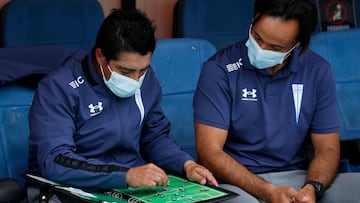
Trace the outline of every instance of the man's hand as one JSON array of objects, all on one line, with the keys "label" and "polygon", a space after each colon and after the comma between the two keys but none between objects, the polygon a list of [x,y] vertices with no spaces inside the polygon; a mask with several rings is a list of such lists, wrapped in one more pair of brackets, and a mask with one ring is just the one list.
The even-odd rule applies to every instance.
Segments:
[{"label": "man's hand", "polygon": [[310,187],[306,186],[302,189],[297,191],[297,190],[292,187],[288,186],[273,186],[273,188],[271,194],[271,198],[266,202],[275,203],[315,203],[315,196],[314,189]]},{"label": "man's hand", "polygon": [[218,186],[218,184],[212,173],[207,169],[191,160],[188,161],[184,163],[184,169],[186,173],[186,175],[189,180],[198,182],[203,185],[207,183],[211,185]]},{"label": "man's hand", "polygon": [[292,187],[288,186],[278,186],[272,185],[271,188],[270,196],[268,196],[266,202],[273,203],[295,203],[295,198],[298,194],[298,191]]},{"label": "man's hand", "polygon": [[169,182],[168,178],[166,174],[162,169],[155,165],[151,163],[141,166],[132,168],[128,170],[126,177],[126,181],[129,186],[134,187],[154,187],[163,185],[167,185]]},{"label": "man's hand", "polygon": [[316,201],[315,190],[313,186],[308,184],[307,184],[301,190],[300,189],[298,194],[295,198],[295,202],[298,203],[315,203]]}]

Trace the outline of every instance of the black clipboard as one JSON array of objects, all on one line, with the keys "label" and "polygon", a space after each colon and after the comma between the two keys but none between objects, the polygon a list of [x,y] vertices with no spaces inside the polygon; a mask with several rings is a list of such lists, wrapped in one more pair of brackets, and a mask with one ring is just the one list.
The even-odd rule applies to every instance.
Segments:
[{"label": "black clipboard", "polygon": [[24,178],[29,181],[50,188],[53,192],[55,194],[59,196],[63,202],[84,202],[88,203],[101,202],[124,203],[128,202],[137,203],[157,203],[170,201],[175,203],[179,202],[200,203],[212,203],[226,200],[234,198],[238,196],[238,194],[223,188],[207,185],[202,185],[198,183],[192,182],[177,176],[172,175],[168,175],[171,184],[168,186],[161,186],[154,188],[134,188],[116,189],[105,191],[96,191],[87,189],[77,188],[55,182],[33,174],[23,174]]}]

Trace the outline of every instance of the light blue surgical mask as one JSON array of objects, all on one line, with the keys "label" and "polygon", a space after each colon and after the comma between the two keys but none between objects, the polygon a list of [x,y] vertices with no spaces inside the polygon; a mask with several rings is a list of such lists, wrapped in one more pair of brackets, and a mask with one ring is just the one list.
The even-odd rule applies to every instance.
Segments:
[{"label": "light blue surgical mask", "polygon": [[284,60],[288,57],[290,53],[298,44],[297,44],[287,52],[278,52],[270,50],[266,50],[261,48],[251,34],[251,28],[250,26],[249,33],[249,37],[245,45],[248,47],[248,55],[251,65],[252,65],[259,69],[263,69],[275,66],[279,64],[282,64]]},{"label": "light blue surgical mask", "polygon": [[132,96],[135,94],[136,90],[140,88],[143,82],[146,73],[141,76],[138,81],[135,80],[126,76],[124,76],[110,69],[109,65],[106,66],[111,73],[109,80],[106,80],[103,70],[103,68],[101,64],[100,65],[100,66],[103,77],[104,82],[109,89],[117,96],[121,98],[127,98]]}]

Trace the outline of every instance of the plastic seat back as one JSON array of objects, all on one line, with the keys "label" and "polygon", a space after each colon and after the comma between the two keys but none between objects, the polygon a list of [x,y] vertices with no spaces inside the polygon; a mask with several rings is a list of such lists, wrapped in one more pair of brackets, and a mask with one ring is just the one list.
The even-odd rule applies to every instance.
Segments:
[{"label": "plastic seat back", "polygon": [[167,116],[171,123],[171,127],[170,136],[175,139],[180,146],[196,159],[195,138],[194,131],[192,103],[193,97],[202,66],[205,61],[217,51],[214,45],[207,41],[199,39],[192,39],[182,38],[180,39],[166,39],[158,40],[156,49],[153,56],[151,63],[154,68],[163,90],[163,94],[162,107],[166,116]]},{"label": "plastic seat back", "polygon": [[340,116],[340,119],[341,159],[339,170],[341,172],[360,172],[360,104],[360,60],[358,52],[360,48],[360,29],[350,29],[346,30],[327,32],[320,32],[313,36],[309,48],[323,57],[330,63],[336,79],[337,103]]},{"label": "plastic seat back", "polygon": [[26,87],[14,85],[4,87],[0,87],[0,163],[0,178],[14,178],[22,185],[25,183],[21,175],[27,167],[28,151],[28,138],[29,134],[28,113],[33,99],[34,89]]},{"label": "plastic seat back", "polygon": [[16,179],[23,187],[24,181],[20,174],[24,173],[28,166],[27,162],[28,158],[28,140],[29,132],[28,115],[37,83],[40,79],[50,71],[57,68],[69,57],[84,57],[86,53],[82,50],[78,49],[61,46],[30,46],[26,47],[14,47],[0,48],[0,178],[11,178]]},{"label": "plastic seat back", "polygon": [[66,45],[87,50],[91,49],[95,40],[97,32],[104,18],[104,14],[100,3],[96,0],[53,0],[49,1],[45,0],[12,0],[3,7],[0,25],[1,47],[15,46],[38,45]]},{"label": "plastic seat back", "polygon": [[360,82],[360,60],[358,52],[360,48],[360,29],[350,29],[348,30],[318,33],[311,39],[310,48],[311,49],[329,61],[333,70],[335,76],[337,88],[337,101],[341,119],[341,140],[345,140],[360,139]]},{"label": "plastic seat back", "polygon": [[221,0],[223,1],[215,0],[178,0],[174,12],[174,22],[173,33],[174,37],[195,38],[200,38],[208,40],[212,43],[219,49],[223,48],[230,44],[241,40],[247,37],[249,28],[253,15],[254,0]]}]

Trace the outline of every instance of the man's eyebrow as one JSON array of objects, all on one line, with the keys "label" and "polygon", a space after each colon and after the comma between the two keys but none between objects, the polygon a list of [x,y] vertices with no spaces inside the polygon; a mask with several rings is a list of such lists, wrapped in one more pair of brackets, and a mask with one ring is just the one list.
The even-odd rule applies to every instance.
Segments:
[{"label": "man's eyebrow", "polygon": [[[116,66],[117,69],[128,72],[135,71],[137,70],[134,69],[128,68],[120,66]],[[143,71],[149,68],[150,66],[150,64],[144,68],[140,69],[140,71]]]},{"label": "man's eyebrow", "polygon": [[117,69],[124,71],[130,72],[131,71],[136,71],[133,69],[120,66],[116,66]]},{"label": "man's eyebrow", "polygon": [[255,31],[257,30],[252,29],[253,32],[256,38],[260,38],[262,40],[261,36]]}]

